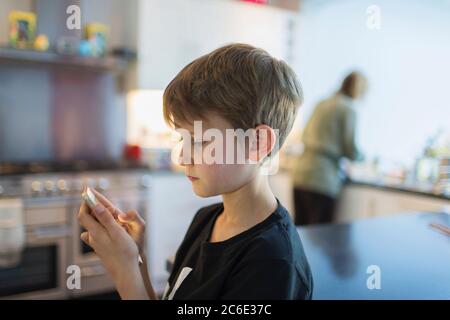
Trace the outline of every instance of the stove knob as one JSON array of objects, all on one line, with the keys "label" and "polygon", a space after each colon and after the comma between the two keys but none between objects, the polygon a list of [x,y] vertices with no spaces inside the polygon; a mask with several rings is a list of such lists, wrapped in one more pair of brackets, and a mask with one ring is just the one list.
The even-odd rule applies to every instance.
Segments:
[{"label": "stove knob", "polygon": [[55,191],[55,183],[53,181],[49,180],[48,180],[46,182],[45,180],[44,186],[45,190],[50,193]]},{"label": "stove knob", "polygon": [[33,181],[31,184],[31,189],[33,193],[41,193],[43,189],[42,184],[41,182],[37,181]]},{"label": "stove knob", "polygon": [[98,181],[98,186],[99,190],[103,191],[107,190],[110,186],[109,180],[106,178],[100,178]]},{"label": "stove knob", "polygon": [[57,188],[60,192],[64,192],[68,191],[68,186],[66,181],[62,179],[61,179],[57,181]]}]

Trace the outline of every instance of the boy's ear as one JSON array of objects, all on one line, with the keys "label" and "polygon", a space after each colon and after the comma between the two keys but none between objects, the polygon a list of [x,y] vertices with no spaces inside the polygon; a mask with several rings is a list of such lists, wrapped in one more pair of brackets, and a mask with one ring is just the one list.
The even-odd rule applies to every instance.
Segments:
[{"label": "boy's ear", "polygon": [[249,159],[253,162],[258,162],[268,156],[275,147],[276,139],[276,135],[274,131],[270,126],[266,125],[258,125],[254,130],[250,141],[249,154]]}]

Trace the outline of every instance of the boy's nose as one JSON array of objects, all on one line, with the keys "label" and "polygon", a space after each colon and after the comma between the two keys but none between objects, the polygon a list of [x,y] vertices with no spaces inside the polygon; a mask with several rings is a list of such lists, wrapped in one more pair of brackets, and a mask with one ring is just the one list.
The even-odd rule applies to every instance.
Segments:
[{"label": "boy's nose", "polygon": [[180,156],[179,154],[178,162],[180,166],[185,166],[193,164],[193,162],[191,156],[188,155],[190,154],[185,154],[183,150],[184,150],[183,146],[180,151]]}]

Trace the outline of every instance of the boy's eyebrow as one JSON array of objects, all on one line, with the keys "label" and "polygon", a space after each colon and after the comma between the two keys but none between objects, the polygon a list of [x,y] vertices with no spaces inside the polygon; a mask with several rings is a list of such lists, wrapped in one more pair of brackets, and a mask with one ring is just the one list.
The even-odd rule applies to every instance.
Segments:
[{"label": "boy's eyebrow", "polygon": [[179,127],[175,127],[175,131],[176,130],[182,129],[185,130],[189,132],[189,134],[193,136],[194,134],[194,132],[190,130],[184,129],[186,128]]}]

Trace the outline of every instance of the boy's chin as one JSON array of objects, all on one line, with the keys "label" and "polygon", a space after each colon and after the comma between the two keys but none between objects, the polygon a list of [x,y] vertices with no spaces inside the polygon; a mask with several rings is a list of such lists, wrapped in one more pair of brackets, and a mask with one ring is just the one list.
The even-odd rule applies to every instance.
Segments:
[{"label": "boy's chin", "polygon": [[215,192],[212,190],[208,190],[199,186],[193,185],[192,187],[195,194],[200,197],[205,198],[216,196],[220,194],[221,193]]}]

